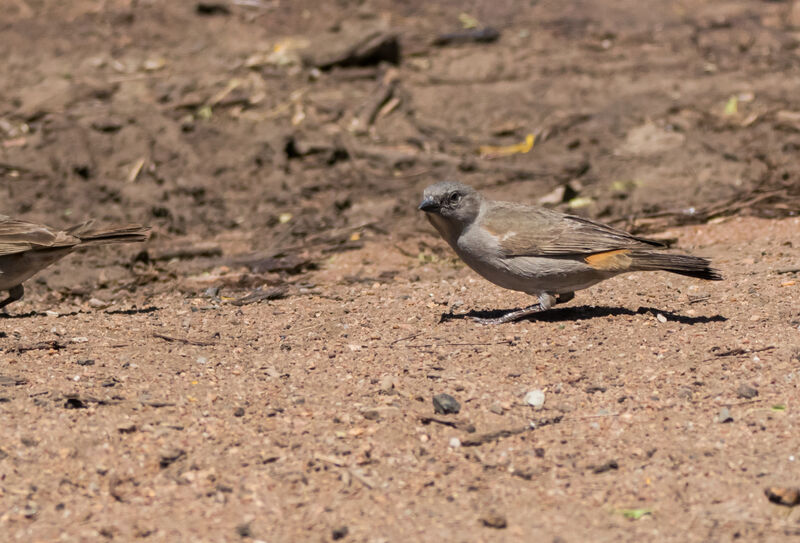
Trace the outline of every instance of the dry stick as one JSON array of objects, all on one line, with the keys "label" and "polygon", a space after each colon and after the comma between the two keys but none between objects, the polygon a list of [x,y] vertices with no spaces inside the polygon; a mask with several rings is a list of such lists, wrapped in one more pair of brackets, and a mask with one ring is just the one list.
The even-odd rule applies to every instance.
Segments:
[{"label": "dry stick", "polygon": [[470,433],[474,433],[476,430],[475,426],[470,422],[463,420],[452,420],[424,415],[418,415],[418,419],[422,424],[426,425],[431,423],[435,423],[450,427]]},{"label": "dry stick", "polygon": [[169,336],[157,333],[153,333],[153,337],[165,340],[169,342],[176,342],[183,343],[188,345],[203,346],[213,346],[217,344],[216,342],[210,342],[194,340]]},{"label": "dry stick", "polygon": [[499,430],[478,435],[461,441],[461,446],[477,446],[504,438],[520,434],[537,429],[544,426],[560,423],[564,417],[558,416],[550,419],[544,419],[519,427]]},{"label": "dry stick", "polygon": [[713,360],[720,357],[737,356],[762,352],[771,350],[775,349],[775,346],[769,346],[761,348],[749,350],[740,348],[733,349],[719,353],[717,353],[712,357],[707,358],[702,362]]},{"label": "dry stick", "polygon": [[343,473],[348,475],[357,480],[369,489],[373,489],[375,485],[365,475],[355,468],[349,466],[342,460],[328,455],[316,454],[314,457],[315,459],[343,469]]},{"label": "dry stick", "polygon": [[408,336],[404,337],[394,340],[388,344],[391,346],[394,345],[402,341],[413,339],[421,335],[421,332],[419,332]]},{"label": "dry stick", "polygon": [[35,350],[45,350],[49,349],[56,350],[64,349],[68,346],[52,339],[51,341],[45,341],[30,345],[20,345],[13,347],[6,348],[7,353],[14,351],[20,353]]},{"label": "dry stick", "polygon": [[505,344],[509,345],[513,345],[513,340],[505,340],[497,342],[475,343],[453,343],[421,344],[414,344],[406,345],[407,348],[427,348],[449,346],[482,346],[501,345]]}]

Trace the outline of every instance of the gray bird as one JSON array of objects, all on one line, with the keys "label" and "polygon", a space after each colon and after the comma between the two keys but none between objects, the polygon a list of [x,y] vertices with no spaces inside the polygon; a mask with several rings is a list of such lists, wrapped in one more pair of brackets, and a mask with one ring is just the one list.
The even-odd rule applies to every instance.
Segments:
[{"label": "gray bird", "polygon": [[419,209],[425,212],[430,222],[464,262],[477,273],[493,283],[507,289],[521,291],[538,297],[538,303],[493,319],[474,319],[485,324],[499,324],[513,321],[550,308],[573,298],[575,292],[622,273],[660,270],[708,280],[722,280],[721,276],[705,258],[660,252],[665,246],[659,242],[639,237],[591,220],[525,204],[488,200],[471,187],[457,182],[445,181],[426,187]]},{"label": "gray bird", "polygon": [[92,229],[92,220],[63,231],[55,230],[40,224],[13,219],[0,214],[0,291],[8,291],[9,295],[5,300],[0,301],[0,309],[22,298],[24,294],[23,282],[76,249],[89,246],[115,243],[142,242],[148,238],[150,228],[139,225],[129,225],[104,229]]}]

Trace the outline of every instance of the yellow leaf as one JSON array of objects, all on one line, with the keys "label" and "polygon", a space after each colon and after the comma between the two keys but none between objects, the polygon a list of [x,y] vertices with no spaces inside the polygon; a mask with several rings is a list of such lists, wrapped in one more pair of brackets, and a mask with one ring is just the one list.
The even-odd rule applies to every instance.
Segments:
[{"label": "yellow leaf", "polygon": [[586,207],[594,203],[593,199],[589,197],[577,197],[569,200],[568,205],[570,208],[575,209],[579,208]]},{"label": "yellow leaf", "polygon": [[494,158],[508,156],[515,154],[524,154],[529,152],[534,146],[535,136],[532,134],[528,134],[524,142],[508,146],[495,146],[485,145],[479,147],[479,154],[485,158]]},{"label": "yellow leaf", "polygon": [[479,21],[474,17],[466,13],[462,12],[459,16],[459,20],[464,28],[467,29],[475,28],[479,25]]},{"label": "yellow leaf", "polygon": [[732,116],[738,114],[738,96],[734,95],[730,97],[725,106],[724,115],[728,116]]}]

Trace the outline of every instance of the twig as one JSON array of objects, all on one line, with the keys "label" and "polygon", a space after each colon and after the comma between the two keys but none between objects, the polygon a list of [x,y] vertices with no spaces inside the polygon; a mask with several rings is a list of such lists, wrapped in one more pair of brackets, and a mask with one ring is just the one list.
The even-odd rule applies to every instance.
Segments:
[{"label": "twig", "polygon": [[60,350],[66,348],[66,344],[62,344],[55,340],[45,341],[30,345],[19,345],[14,347],[10,347],[5,350],[8,352],[16,352],[21,353],[34,350]]},{"label": "twig", "polygon": [[513,340],[506,340],[497,342],[473,343],[448,343],[426,344],[410,344],[405,347],[412,348],[430,348],[436,346],[440,347],[445,346],[482,346],[501,345],[505,344],[510,345],[514,345]]},{"label": "twig", "polygon": [[414,334],[394,340],[388,344],[391,346],[403,341],[413,339],[421,335],[421,332],[417,332],[419,333]]},{"label": "twig", "polygon": [[165,340],[169,342],[176,342],[183,343],[188,345],[203,346],[211,346],[216,345],[216,342],[209,342],[205,341],[193,340],[185,338],[181,338],[164,335],[165,334],[154,333],[153,337]]},{"label": "twig", "polygon": [[737,356],[767,351],[775,349],[775,346],[768,346],[763,348],[755,349],[751,349],[751,350],[740,348],[733,349],[719,353],[715,353],[713,357],[708,358],[704,360],[704,362],[712,360],[716,358],[732,356]]},{"label": "twig", "polygon": [[264,290],[258,289],[240,298],[230,301],[229,303],[236,306],[241,306],[265,300],[272,300],[285,297],[289,289],[286,284]]},{"label": "twig", "polygon": [[443,426],[448,426],[457,430],[461,430],[470,434],[475,434],[475,425],[470,422],[463,420],[453,420],[441,419],[437,417],[430,417],[426,415],[419,415],[419,421],[423,424],[429,424],[434,422]]},{"label": "twig", "polygon": [[368,489],[373,489],[375,485],[362,473],[358,470],[352,468],[347,470],[350,475],[356,479],[361,483]]},{"label": "twig", "polygon": [[470,433],[474,433],[476,430],[475,426],[470,422],[462,420],[451,420],[435,417],[424,415],[419,415],[418,417],[420,422],[425,425],[432,423],[435,423],[450,427]]},{"label": "twig", "polygon": [[477,446],[504,438],[509,437],[534,430],[540,427],[558,423],[562,421],[563,416],[559,416],[549,419],[542,419],[524,426],[490,432],[478,435],[472,438],[462,440],[461,444],[466,447],[471,446]]}]

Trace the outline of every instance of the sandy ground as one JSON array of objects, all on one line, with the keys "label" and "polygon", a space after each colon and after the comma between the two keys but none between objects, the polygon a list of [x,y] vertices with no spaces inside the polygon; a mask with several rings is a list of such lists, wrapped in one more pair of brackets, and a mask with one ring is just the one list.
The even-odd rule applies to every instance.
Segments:
[{"label": "sandy ground", "polygon": [[[346,526],[348,539],[359,541],[540,539],[565,541],[596,540],[770,540],[800,533],[797,511],[767,502],[763,489],[797,480],[800,440],[796,434],[800,359],[800,282],[795,274],[778,272],[798,262],[796,235],[800,220],[733,219],[716,225],[673,229],[681,248],[714,257],[728,280],[712,284],[656,272],[616,278],[584,292],[571,303],[535,320],[495,327],[476,324],[463,315],[526,304],[524,297],[495,288],[451,260],[420,262],[379,244],[330,259],[304,295],[238,308],[203,298],[166,294],[107,310],[84,309],[57,317],[37,314],[4,320],[2,379],[2,526],[6,534],[19,541],[118,539],[233,541],[239,532],[264,541],[327,540]],[[458,415],[435,415],[431,397],[448,392],[462,405]],[[534,410],[523,398],[535,388],[545,392],[545,406]],[[631,509],[649,512],[639,520],[627,519]]]},{"label": "sandy ground", "polygon": [[[147,245],[100,248],[73,255],[26,283],[26,296],[0,320],[0,539],[12,541],[615,541],[783,541],[800,535],[800,509],[769,503],[766,487],[800,487],[798,412],[800,376],[800,165],[799,2],[473,2],[179,2],[116,0],[13,0],[0,21],[0,159],[0,213],[65,227],[94,216],[102,223],[139,222],[154,227]],[[671,241],[675,250],[712,258],[727,280],[711,283],[660,273],[619,276],[532,320],[490,328],[468,318],[529,304],[529,298],[491,285],[460,264],[416,209],[424,185],[455,176],[494,197],[532,202],[548,195],[548,204]],[[397,38],[399,63],[326,68],[320,57],[377,32]],[[497,42],[432,45],[436,36],[468,27],[472,18],[501,32]],[[435,414],[433,397],[444,392],[461,404],[458,414]],[[537,138],[529,152],[498,156],[531,134]],[[545,403],[536,409],[525,400],[533,390]],[[268,292],[279,298],[247,303]]]}]

